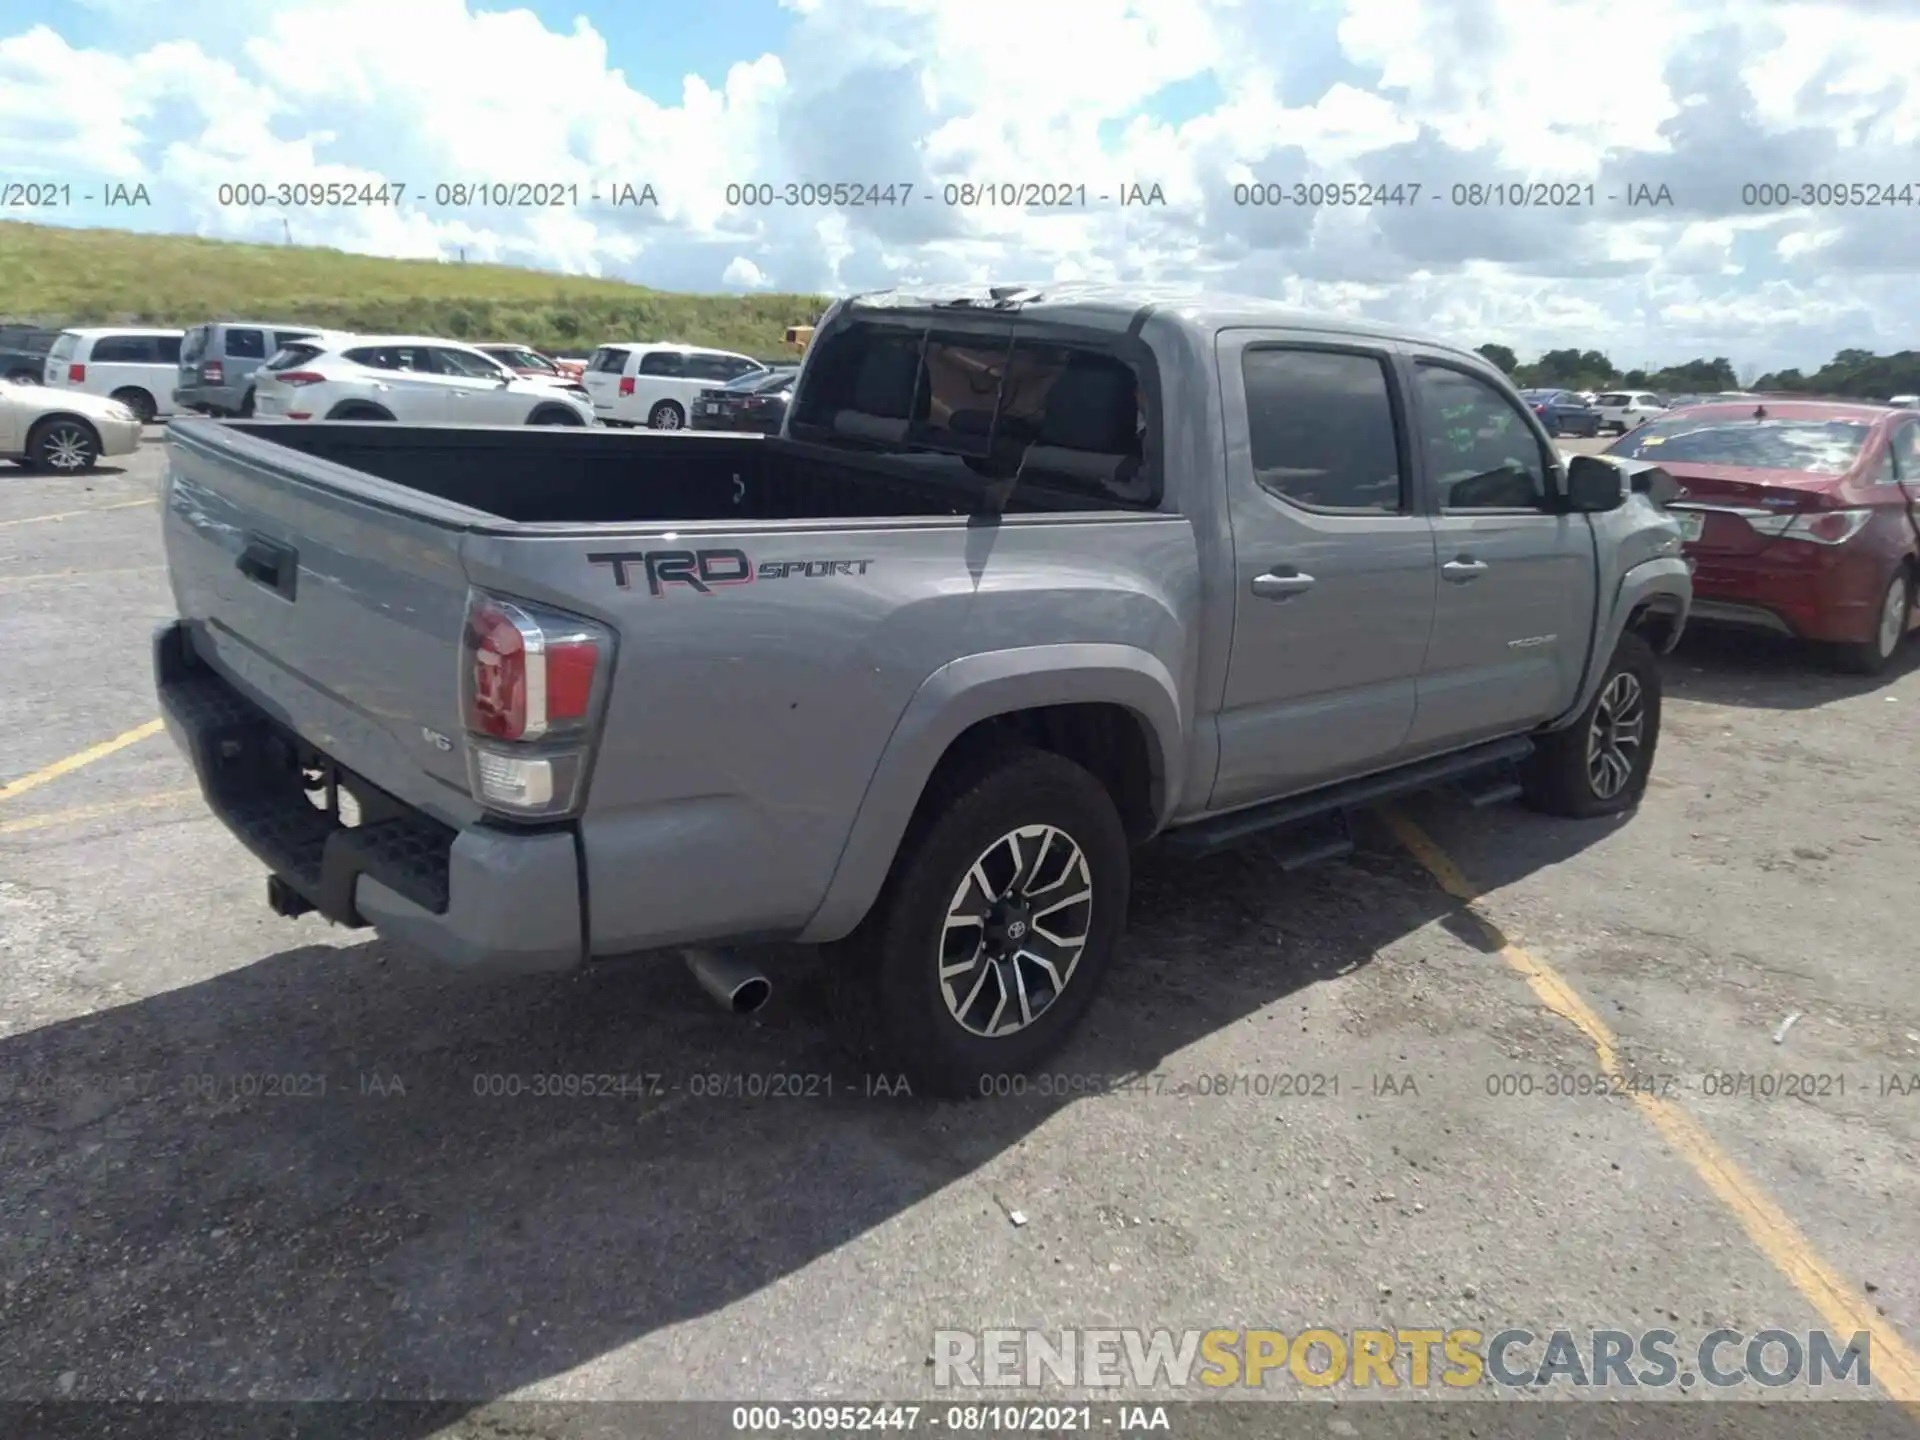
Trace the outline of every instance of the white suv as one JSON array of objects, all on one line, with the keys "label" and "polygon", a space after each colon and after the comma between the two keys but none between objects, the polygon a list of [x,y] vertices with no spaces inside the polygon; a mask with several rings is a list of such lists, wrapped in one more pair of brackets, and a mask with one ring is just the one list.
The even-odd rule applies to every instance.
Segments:
[{"label": "white suv", "polygon": [[475,348],[438,338],[354,335],[298,342],[284,347],[254,374],[255,411],[259,416],[297,420],[366,420],[439,425],[592,425],[593,407],[583,393],[546,381],[525,379]]},{"label": "white suv", "polygon": [[1646,392],[1608,392],[1597,395],[1594,405],[1600,412],[1599,428],[1603,431],[1611,428],[1622,434],[1664,414],[1667,407],[1659,396]]},{"label": "white suv", "polygon": [[47,354],[43,377],[46,386],[72,389],[118,401],[144,424],[174,413],[173,393],[177,380],[183,330],[124,327],[97,327],[62,330]]},{"label": "white suv", "polygon": [[738,353],[679,345],[634,343],[601,346],[589,361],[584,378],[596,414],[609,425],[645,425],[657,430],[686,429],[692,405],[704,390],[770,367]]}]

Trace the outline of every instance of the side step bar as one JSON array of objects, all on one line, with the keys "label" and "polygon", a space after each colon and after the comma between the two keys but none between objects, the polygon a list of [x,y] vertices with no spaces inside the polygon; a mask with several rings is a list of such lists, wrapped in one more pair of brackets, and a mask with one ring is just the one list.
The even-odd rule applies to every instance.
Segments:
[{"label": "side step bar", "polygon": [[[1352,840],[1345,833],[1344,812],[1406,794],[1432,789],[1486,771],[1515,766],[1534,752],[1534,741],[1525,735],[1486,743],[1278,801],[1267,802],[1169,831],[1158,843],[1171,852],[1191,856],[1211,854],[1261,833],[1332,816],[1339,817],[1341,837],[1337,842],[1314,838],[1288,854],[1289,868],[1352,852]],[[1517,782],[1507,779],[1474,797],[1475,804],[1492,804],[1520,793]]]}]

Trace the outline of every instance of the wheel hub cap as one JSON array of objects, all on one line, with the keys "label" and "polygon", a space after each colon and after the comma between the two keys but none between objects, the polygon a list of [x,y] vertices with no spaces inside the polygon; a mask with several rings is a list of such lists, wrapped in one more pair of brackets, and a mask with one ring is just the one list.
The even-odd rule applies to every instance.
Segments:
[{"label": "wheel hub cap", "polygon": [[84,466],[86,459],[86,446],[84,438],[75,430],[63,429],[54,433],[50,440],[48,454],[52,467],[58,469],[76,469]]},{"label": "wheel hub cap", "polygon": [[1072,978],[1091,929],[1093,887],[1089,867],[1078,843],[1057,827],[1036,824],[1007,833],[981,853],[953,894],[944,924],[938,964],[939,983],[950,1016],[970,1034],[1000,1038],[1028,1027],[1053,1005]]}]

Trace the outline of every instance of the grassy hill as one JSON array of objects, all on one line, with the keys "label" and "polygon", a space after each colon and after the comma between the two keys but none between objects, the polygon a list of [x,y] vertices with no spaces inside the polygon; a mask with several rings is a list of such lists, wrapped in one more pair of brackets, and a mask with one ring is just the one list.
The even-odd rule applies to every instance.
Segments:
[{"label": "grassy hill", "polygon": [[52,325],[110,323],[188,326],[212,319],[252,319],[307,323],[365,332],[436,334],[474,339],[510,339],[557,348],[586,348],[610,339],[666,340],[716,346],[771,358],[785,355],[784,327],[812,323],[826,304],[824,297],[787,295],[692,295],[506,266],[378,258],[319,248],[236,243],[185,236],[67,228],[0,221],[0,318]]}]

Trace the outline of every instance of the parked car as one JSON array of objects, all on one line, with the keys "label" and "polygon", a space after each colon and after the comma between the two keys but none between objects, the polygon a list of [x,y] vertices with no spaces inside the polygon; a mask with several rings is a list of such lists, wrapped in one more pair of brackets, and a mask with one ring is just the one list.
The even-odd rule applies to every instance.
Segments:
[{"label": "parked car", "polygon": [[596,413],[609,425],[645,425],[653,429],[676,430],[686,427],[692,406],[703,390],[769,368],[750,357],[729,352],[676,345],[635,343],[601,346],[589,361],[584,378]]},{"label": "parked car", "polygon": [[691,428],[705,430],[729,430],[776,434],[782,426],[795,383],[799,367],[777,367],[767,372],[751,372],[721,387],[702,390],[692,407]]},{"label": "parked car", "polygon": [[1694,559],[1695,615],[1699,620],[1755,627],[1820,644],[1847,670],[1874,675],[1885,668],[1910,626],[1920,565],[1920,414],[1872,405],[1828,402],[1740,402],[1703,405],[1650,423],[1609,447],[1606,455],[1659,462],[1687,492],[1672,507],[1685,526],[1688,554]]},{"label": "parked car", "polygon": [[[831,1003],[868,1068],[950,1096],[1044,1062],[1075,1027],[1112,962],[1129,902],[1131,851],[1152,837],[1200,853],[1266,829],[1287,866],[1343,853],[1348,808],[1462,777],[1487,801],[1521,793],[1551,813],[1592,817],[1631,809],[1647,783],[1659,734],[1662,650],[1683,627],[1691,589],[1661,469],[1580,455],[1562,468],[1542,427],[1497,369],[1471,351],[1349,318],[1301,317],[1266,299],[1155,307],[1140,289],[1075,286],[1060,298],[898,293],[841,301],[821,321],[780,437],[397,429],[376,446],[352,429],[186,419],[171,427],[162,526],[178,620],[155,637],[159,704],[212,809],[265,864],[272,908],[369,926],[455,964],[532,972],[678,945],[707,989],[736,1010],[757,1006],[770,982],[733,940],[824,942]],[[341,789],[359,801],[356,827],[308,800]]]},{"label": "parked car", "polygon": [[173,413],[173,395],[183,337],[181,330],[116,327],[93,327],[62,330],[45,357],[44,384],[113,398],[130,410],[145,424]]},{"label": "parked car", "polygon": [[118,401],[84,392],[27,383],[0,383],[0,458],[14,461],[28,468],[60,474],[74,474],[91,470],[102,457],[131,454],[139,445],[141,424],[130,408]]},{"label": "parked car", "polygon": [[1667,408],[1658,395],[1648,392],[1636,391],[1632,392],[1605,392],[1596,397],[1595,407],[1599,413],[1600,428],[1623,434],[1661,415]]},{"label": "parked car", "polygon": [[186,331],[182,339],[176,381],[171,397],[177,409],[213,415],[252,415],[254,403],[252,375],[266,360],[288,344],[329,334],[320,327],[245,321],[241,322],[209,322]]},{"label": "parked car", "polygon": [[436,338],[351,336],[324,343],[318,340],[296,342],[277,353],[255,376],[256,410],[259,415],[296,420],[394,421],[411,424],[530,425],[586,425],[594,423],[593,409],[586,397],[549,382],[523,379],[491,357],[465,345]]},{"label": "parked car", "polygon": [[44,375],[47,355],[59,332],[28,325],[0,325],[0,380],[40,384]]},{"label": "parked car", "polygon": [[502,363],[524,378],[545,379],[574,384],[580,383],[585,367],[583,362],[554,357],[520,344],[500,342],[489,342],[473,347]]},{"label": "parked car", "polygon": [[1600,414],[1576,392],[1561,390],[1530,390],[1519,392],[1540,418],[1551,437],[1565,434],[1589,438],[1599,435]]},{"label": "parked car", "polygon": [[1888,404],[1897,408],[1912,409],[1920,409],[1920,394],[1903,394],[1890,397]]}]

